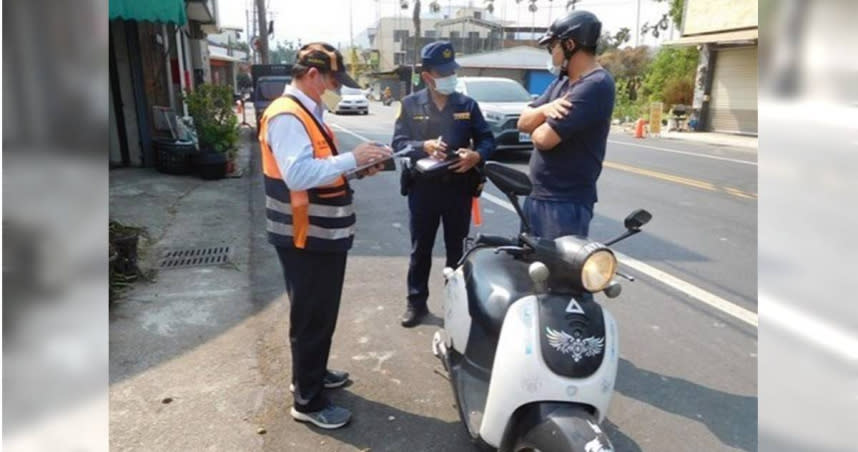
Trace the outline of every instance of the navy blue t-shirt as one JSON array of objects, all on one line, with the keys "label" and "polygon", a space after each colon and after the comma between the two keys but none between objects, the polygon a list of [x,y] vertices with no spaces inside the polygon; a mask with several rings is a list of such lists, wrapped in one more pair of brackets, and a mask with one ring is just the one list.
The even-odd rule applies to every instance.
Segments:
[{"label": "navy blue t-shirt", "polygon": [[530,107],[538,107],[564,96],[573,104],[567,116],[558,120],[550,118],[545,121],[561,137],[561,141],[555,148],[545,151],[533,150],[530,161],[530,177],[534,187],[531,197],[535,199],[571,201],[591,205],[597,201],[596,182],[602,169],[615,99],[615,83],[610,73],[603,69],[598,69],[571,83],[567,77],[559,78],[550,84],[542,96],[532,102]]}]

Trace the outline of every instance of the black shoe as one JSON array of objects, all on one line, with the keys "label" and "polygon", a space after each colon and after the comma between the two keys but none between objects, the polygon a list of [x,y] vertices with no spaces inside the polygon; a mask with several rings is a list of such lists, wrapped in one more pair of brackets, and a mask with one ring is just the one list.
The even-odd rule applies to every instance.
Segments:
[{"label": "black shoe", "polygon": [[408,328],[413,327],[421,323],[421,321],[429,312],[428,308],[424,307],[420,308],[409,306],[406,311],[403,315],[401,319],[401,326]]}]

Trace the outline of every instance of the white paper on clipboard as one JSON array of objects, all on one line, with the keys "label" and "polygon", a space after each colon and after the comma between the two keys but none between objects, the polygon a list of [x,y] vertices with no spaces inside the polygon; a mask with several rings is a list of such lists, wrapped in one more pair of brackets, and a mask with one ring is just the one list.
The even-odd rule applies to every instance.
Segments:
[{"label": "white paper on clipboard", "polygon": [[455,160],[438,160],[430,157],[421,159],[416,162],[416,167],[418,171],[424,173],[438,170],[446,167],[457,161]]}]

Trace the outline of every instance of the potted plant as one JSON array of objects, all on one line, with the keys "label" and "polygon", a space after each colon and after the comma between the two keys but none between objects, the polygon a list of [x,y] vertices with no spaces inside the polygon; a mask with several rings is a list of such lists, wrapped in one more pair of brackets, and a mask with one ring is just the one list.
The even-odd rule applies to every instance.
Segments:
[{"label": "potted plant", "polygon": [[199,142],[200,154],[197,159],[197,168],[201,176],[205,179],[217,179],[222,178],[226,175],[228,163],[236,148],[239,137],[238,123],[236,115],[232,110],[232,90],[227,86],[203,84],[196,87],[194,91],[185,96],[189,113],[193,118]]}]

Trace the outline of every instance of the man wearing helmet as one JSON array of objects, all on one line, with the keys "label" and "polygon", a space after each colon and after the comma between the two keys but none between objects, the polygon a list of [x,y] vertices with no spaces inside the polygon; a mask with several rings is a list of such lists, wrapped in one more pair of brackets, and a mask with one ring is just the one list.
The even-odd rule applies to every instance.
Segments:
[{"label": "man wearing helmet", "polygon": [[555,21],[538,43],[550,52],[549,69],[557,77],[540,97],[532,102],[519,117],[518,128],[521,132],[530,133],[535,147],[530,160],[530,175],[534,189],[525,202],[524,212],[534,234],[550,239],[566,235],[587,236],[596,200],[596,183],[602,168],[615,98],[615,87],[613,77],[597,63],[595,53],[602,25],[594,14],[579,10]]}]

